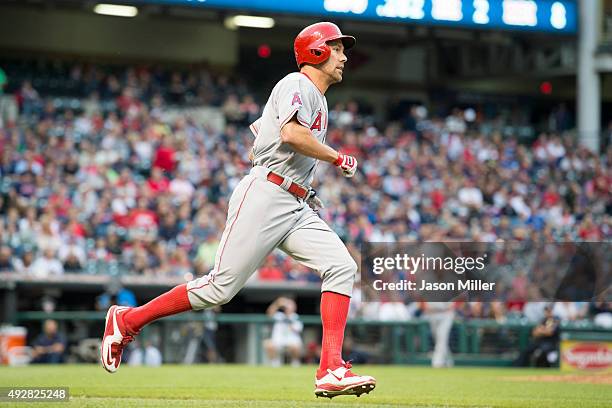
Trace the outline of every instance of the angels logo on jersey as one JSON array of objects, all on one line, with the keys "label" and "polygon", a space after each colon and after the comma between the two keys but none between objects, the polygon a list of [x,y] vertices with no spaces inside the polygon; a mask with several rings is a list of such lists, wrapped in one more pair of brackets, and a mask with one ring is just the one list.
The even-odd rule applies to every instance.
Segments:
[{"label": "angels logo on jersey", "polygon": [[[325,129],[327,128],[327,115],[324,115],[321,110],[319,110],[315,119],[313,123],[310,128],[310,130],[315,130],[321,131],[322,128]],[[324,116],[324,121],[322,120],[323,118]]]},{"label": "angels logo on jersey", "polygon": [[293,106],[296,102],[302,105],[302,103],[299,92],[295,92],[293,96],[292,102],[291,105]]}]

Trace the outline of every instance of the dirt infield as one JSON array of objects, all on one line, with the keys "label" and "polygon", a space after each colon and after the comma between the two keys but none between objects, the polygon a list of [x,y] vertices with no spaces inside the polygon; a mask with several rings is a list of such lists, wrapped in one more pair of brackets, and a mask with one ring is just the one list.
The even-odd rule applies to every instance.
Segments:
[{"label": "dirt infield", "polygon": [[559,382],[568,383],[591,384],[597,384],[612,385],[612,373],[608,372],[607,373],[589,374],[571,374],[549,375],[537,375],[513,377],[506,378],[511,381],[546,382]]}]

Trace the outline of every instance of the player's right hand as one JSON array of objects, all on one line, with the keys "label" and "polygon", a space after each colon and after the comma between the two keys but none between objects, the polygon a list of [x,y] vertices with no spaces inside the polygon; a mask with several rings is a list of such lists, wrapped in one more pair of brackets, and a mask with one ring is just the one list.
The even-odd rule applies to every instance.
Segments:
[{"label": "player's right hand", "polygon": [[338,157],[333,164],[339,167],[343,171],[343,175],[348,178],[353,177],[356,171],[357,167],[357,161],[354,157],[349,155],[345,155],[341,153],[338,153]]}]

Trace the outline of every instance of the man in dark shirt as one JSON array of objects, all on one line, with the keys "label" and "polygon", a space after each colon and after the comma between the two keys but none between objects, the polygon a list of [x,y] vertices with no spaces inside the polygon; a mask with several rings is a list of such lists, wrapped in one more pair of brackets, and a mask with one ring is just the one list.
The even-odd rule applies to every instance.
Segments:
[{"label": "man in dark shirt", "polygon": [[548,365],[547,356],[550,352],[558,350],[559,344],[559,320],[553,316],[551,303],[545,307],[545,316],[541,323],[532,329],[532,341],[526,349],[522,351],[515,365],[520,366],[529,366],[532,357],[536,357],[536,366],[544,366]]},{"label": "man in dark shirt", "polygon": [[0,272],[12,272],[12,251],[10,247],[8,246],[2,245],[4,246],[0,246]]},{"label": "man in dark shirt", "polygon": [[43,332],[38,336],[34,342],[32,355],[33,359],[32,363],[63,363],[63,357],[66,346],[66,341],[63,335],[58,332],[58,326],[56,320],[45,320],[43,328]]}]

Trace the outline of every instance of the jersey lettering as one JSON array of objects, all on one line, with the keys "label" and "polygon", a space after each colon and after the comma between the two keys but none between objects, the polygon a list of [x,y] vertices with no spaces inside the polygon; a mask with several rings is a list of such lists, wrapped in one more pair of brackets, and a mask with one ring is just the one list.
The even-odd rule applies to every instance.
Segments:
[{"label": "jersey lettering", "polygon": [[322,114],[321,111],[319,111],[316,118],[311,127],[310,130],[317,129],[315,130],[321,131]]},{"label": "jersey lettering", "polygon": [[291,105],[293,106],[296,102],[302,105],[302,100],[301,102],[300,96],[298,92],[294,93]]}]

